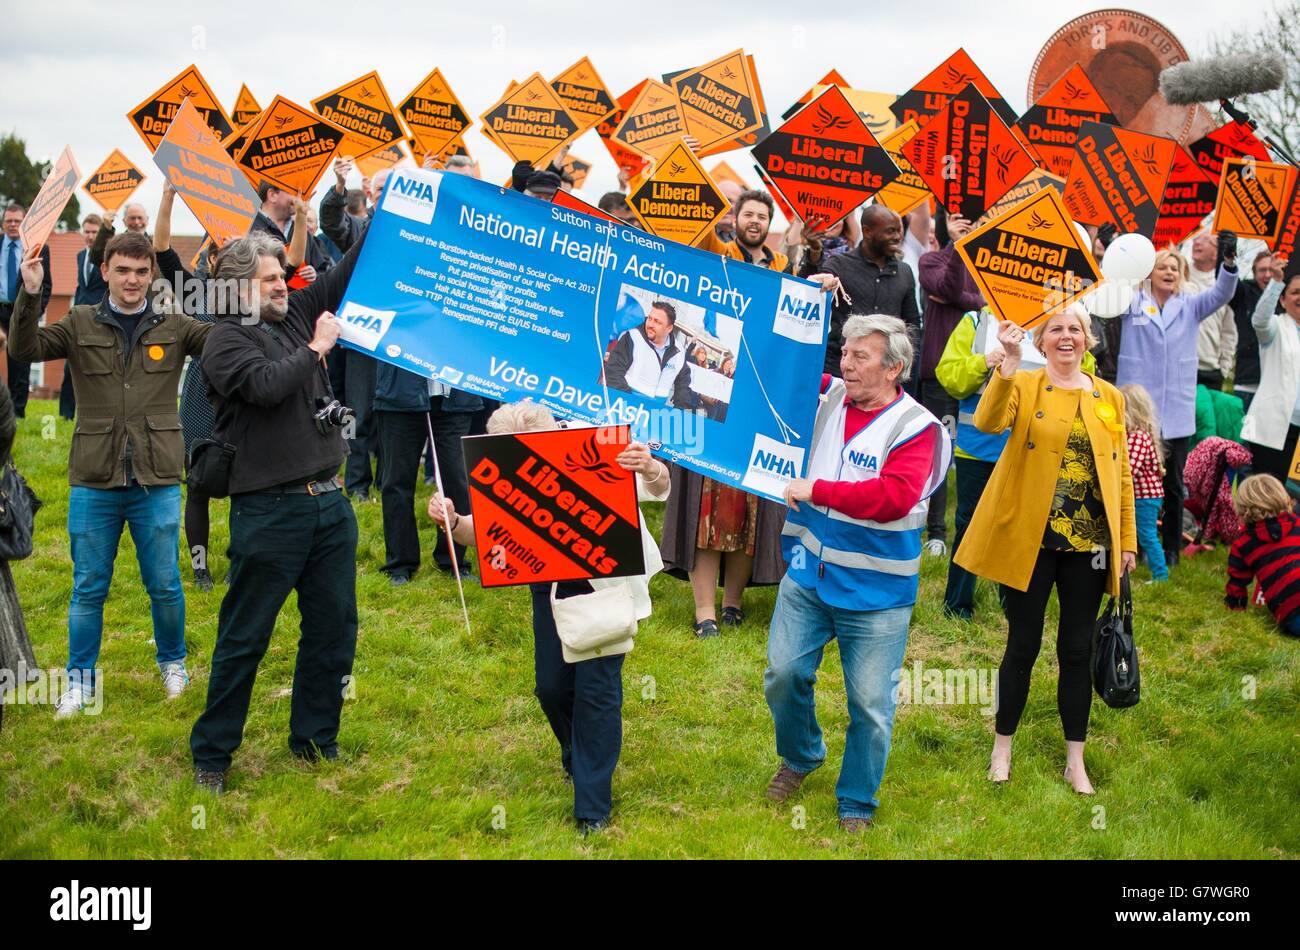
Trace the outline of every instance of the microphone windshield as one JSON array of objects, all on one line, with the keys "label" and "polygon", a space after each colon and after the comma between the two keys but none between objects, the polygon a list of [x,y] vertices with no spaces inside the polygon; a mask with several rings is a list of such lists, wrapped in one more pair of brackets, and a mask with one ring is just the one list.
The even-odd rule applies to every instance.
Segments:
[{"label": "microphone windshield", "polygon": [[1285,80],[1285,64],[1280,56],[1255,54],[1230,55],[1180,63],[1163,70],[1159,77],[1159,89],[1166,101],[1172,105],[1189,105],[1234,98],[1238,96],[1271,91],[1280,87]]}]

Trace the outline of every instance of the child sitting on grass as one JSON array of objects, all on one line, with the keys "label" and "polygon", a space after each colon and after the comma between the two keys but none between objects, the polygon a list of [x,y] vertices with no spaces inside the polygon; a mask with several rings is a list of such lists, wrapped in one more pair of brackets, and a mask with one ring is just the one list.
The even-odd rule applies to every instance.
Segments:
[{"label": "child sitting on grass", "polygon": [[1259,577],[1265,601],[1284,633],[1300,637],[1300,524],[1292,510],[1292,501],[1283,484],[1271,475],[1259,474],[1245,479],[1239,486],[1235,503],[1238,514],[1245,524],[1245,532],[1233,542],[1229,557],[1225,602],[1230,609],[1244,610],[1247,604],[1249,583],[1253,577]]},{"label": "child sitting on grass", "polygon": [[1134,506],[1139,546],[1151,569],[1153,582],[1166,581],[1169,575],[1158,527],[1158,521],[1165,494],[1164,477],[1163,446],[1153,401],[1145,388],[1135,383],[1120,387],[1125,399],[1125,425],[1127,432],[1127,448],[1134,492]]}]

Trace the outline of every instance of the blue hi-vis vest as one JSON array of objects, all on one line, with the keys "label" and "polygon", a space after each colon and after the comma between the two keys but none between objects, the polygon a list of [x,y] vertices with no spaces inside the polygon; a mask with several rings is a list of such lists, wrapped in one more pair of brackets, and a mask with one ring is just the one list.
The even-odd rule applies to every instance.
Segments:
[{"label": "blue hi-vis vest", "polygon": [[901,519],[884,523],[861,519],[803,501],[797,511],[789,510],[782,534],[782,547],[791,580],[818,595],[829,606],[854,610],[880,610],[915,604],[922,545],[921,531],[925,523],[929,497],[946,477],[953,454],[947,429],[928,411],[904,392],[846,444],[844,383],[834,378],[816,419],[808,478],[838,481],[864,481],[877,478],[891,451],[923,433],[930,426],[938,428],[934,462],[918,503]]},{"label": "blue hi-vis vest", "polygon": [[[959,401],[955,441],[958,449],[970,456],[981,461],[995,463],[999,458],[1010,436],[1010,429],[996,435],[982,432],[974,424],[974,415],[978,404],[987,386],[987,379],[975,393]],[[989,313],[967,313],[962,319],[976,321],[977,327],[972,342],[972,354],[985,352],[986,333],[997,333],[997,319]]]}]

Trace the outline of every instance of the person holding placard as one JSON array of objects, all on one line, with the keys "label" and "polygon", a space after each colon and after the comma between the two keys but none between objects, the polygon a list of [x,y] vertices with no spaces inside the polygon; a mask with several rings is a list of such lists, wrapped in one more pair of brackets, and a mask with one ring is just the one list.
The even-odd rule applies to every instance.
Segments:
[{"label": "person holding placard", "polygon": [[1154,401],[1168,453],[1165,482],[1165,503],[1161,529],[1167,564],[1177,565],[1182,546],[1182,518],[1184,502],[1183,473],[1191,436],[1195,433],[1195,395],[1197,383],[1197,347],[1200,324],[1231,300],[1237,286],[1235,235],[1221,234],[1223,264],[1213,287],[1199,292],[1191,281],[1188,260],[1172,249],[1159,251],[1147,282],[1134,295],[1127,312],[1117,319],[1124,319],[1117,368],[1116,385],[1138,384],[1144,387]]},{"label": "person holding placard", "polygon": [[1060,670],[1058,708],[1066,743],[1065,780],[1080,794],[1093,794],[1083,757],[1092,693],[1090,654],[1094,623],[1104,591],[1119,595],[1121,575],[1135,566],[1137,545],[1133,490],[1124,431],[1124,399],[1114,386],[1083,370],[1083,358],[1094,339],[1087,311],[1075,303],[1035,328],[1034,345],[1046,364],[1034,372],[1019,372],[1025,331],[1007,320],[1001,323],[997,337],[1004,354],[975,410],[974,425],[984,434],[1011,433],[954,558],[965,571],[1002,583],[1009,629],[1007,646],[999,669],[995,737],[988,775],[995,784],[1009,780],[1012,741],[1028,698],[1031,671],[1040,650],[1046,610],[1053,586],[1061,603],[1056,647]]},{"label": "person holding placard", "polygon": [[186,688],[185,602],[177,560],[180,527],[183,444],[176,399],[185,358],[202,353],[210,328],[154,297],[151,285],[157,266],[151,242],[142,233],[128,232],[111,239],[105,251],[104,273],[109,289],[101,304],[74,306],[62,320],[40,328],[38,297],[45,273],[41,259],[30,255],[22,263],[22,283],[8,342],[10,356],[27,362],[66,358],[77,396],[77,418],[69,458],[68,530],[73,566],[73,588],[68,614],[69,688],[59,699],[56,715],[61,718],[77,714],[93,697],[103,629],[103,613],[123,528],[129,527],[135,545],[141,579],[149,595],[158,666],[167,697],[178,697]]},{"label": "person holding placard", "polygon": [[1241,436],[1253,455],[1252,472],[1271,475],[1285,483],[1300,439],[1300,274],[1287,275],[1288,259],[1277,254],[1269,259],[1268,270],[1269,282],[1255,307],[1252,323],[1259,345],[1261,371],[1258,389],[1243,422]]},{"label": "person holding placard", "polygon": [[850,720],[836,792],[841,828],[853,834],[872,824],[891,742],[897,683],[917,591],[927,499],[947,476],[952,446],[943,424],[901,389],[915,354],[905,323],[891,315],[858,315],[845,321],[839,377],[826,374],[809,455],[808,477],[790,480],[784,493],[789,510],[782,534],[782,554],[789,567],[780,585],[770,628],[764,690],[773,719],[780,766],[768,785],[767,798],[785,802],[824,761],[828,752],[814,710],[814,685],[826,644],[838,640]]},{"label": "person holding placard", "polygon": [[[626,653],[632,650],[635,621],[626,636],[585,652],[571,649],[566,639],[568,630],[557,623],[552,597],[582,608],[582,596],[596,593],[592,581],[572,581],[555,584],[531,584],[535,671],[535,693],[560,746],[562,766],[574,789],[574,817],[583,836],[608,826],[612,809],[612,778],[622,746],[622,668]],[[631,442],[615,459],[624,470],[636,472],[638,500],[664,501],[669,491],[668,466],[651,456],[647,446]],[[548,408],[531,401],[502,405],[488,421],[488,435],[556,429],[560,426]],[[595,585],[628,585],[631,591],[636,621],[650,616],[649,580],[662,566],[657,547],[642,518],[640,533],[646,572],[640,576],[594,580]],[[458,545],[475,544],[473,516],[435,492],[428,505],[428,516],[446,528]]]}]

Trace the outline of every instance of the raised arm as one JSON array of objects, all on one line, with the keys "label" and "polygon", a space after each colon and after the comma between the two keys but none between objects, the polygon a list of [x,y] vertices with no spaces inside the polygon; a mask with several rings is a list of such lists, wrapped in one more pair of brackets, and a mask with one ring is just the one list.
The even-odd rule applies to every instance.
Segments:
[{"label": "raised arm", "polygon": [[1238,279],[1235,264],[1225,263],[1220,269],[1215,284],[1203,291],[1188,296],[1186,304],[1188,311],[1197,322],[1203,321],[1231,301],[1236,289]]},{"label": "raised arm", "polygon": [[48,327],[40,327],[39,322],[42,312],[41,295],[48,269],[45,262],[46,256],[43,252],[25,257],[20,266],[22,282],[13,310],[6,349],[11,360],[30,363],[66,357],[72,345],[71,333],[68,320],[61,320]]},{"label": "raised arm", "polygon": [[295,199],[294,218],[292,228],[292,234],[286,252],[289,273],[292,274],[305,261],[308,236],[306,224],[307,202],[301,198]]}]

